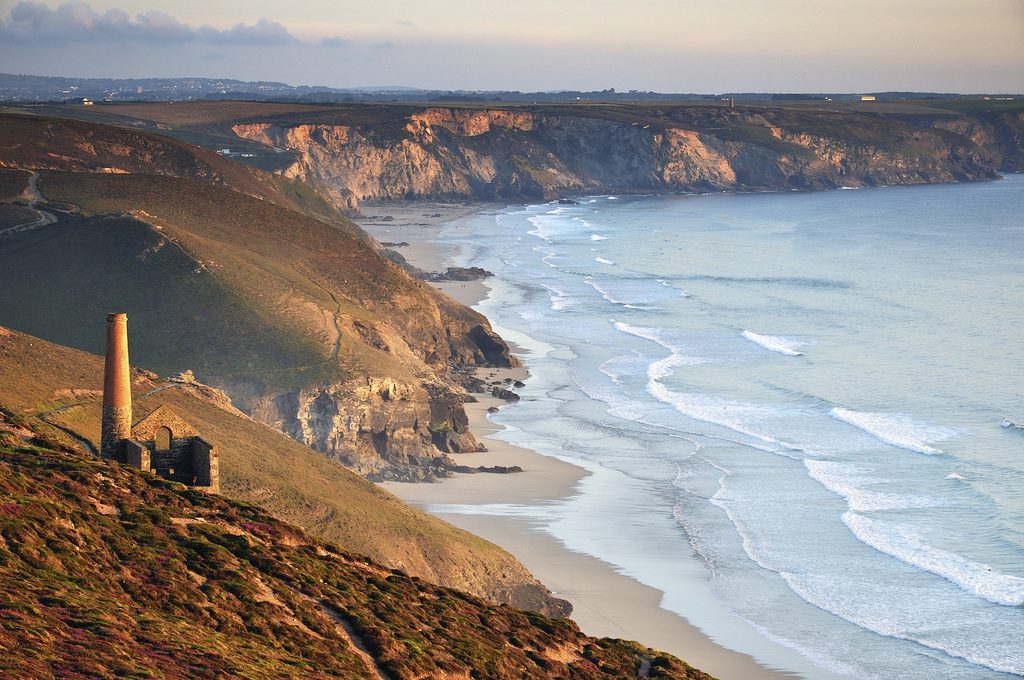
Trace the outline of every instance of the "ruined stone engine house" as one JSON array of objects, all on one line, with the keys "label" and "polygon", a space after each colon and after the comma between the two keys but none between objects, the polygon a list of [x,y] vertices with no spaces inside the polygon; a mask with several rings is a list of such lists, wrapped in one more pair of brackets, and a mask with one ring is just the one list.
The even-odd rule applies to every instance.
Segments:
[{"label": "ruined stone engine house", "polygon": [[122,313],[107,314],[107,326],[102,421],[101,457],[127,464],[158,476],[211,492],[219,492],[219,459],[213,445],[203,439],[198,432],[171,408],[163,403],[132,426],[132,401],[127,336],[127,315]]}]

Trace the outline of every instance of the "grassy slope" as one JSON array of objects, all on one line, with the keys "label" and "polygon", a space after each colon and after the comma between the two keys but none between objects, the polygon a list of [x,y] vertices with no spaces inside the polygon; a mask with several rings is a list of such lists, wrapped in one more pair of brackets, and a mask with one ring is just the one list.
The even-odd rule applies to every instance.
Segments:
[{"label": "grassy slope", "polygon": [[[149,373],[137,373],[133,388],[136,420],[163,403],[170,404],[211,441],[220,453],[223,493],[231,498],[258,503],[279,518],[301,526],[314,535],[431,581],[483,594],[534,582],[513,557],[493,544],[410,507],[393,496],[279,432],[243,416],[226,404],[218,404],[192,388],[173,387],[144,398],[143,393],[170,384]],[[20,414],[31,415],[78,404],[48,417],[49,421],[73,431],[95,444],[99,439],[102,358],[0,327],[0,404]],[[49,436],[62,437],[60,430],[49,429]]]},{"label": "grassy slope", "polygon": [[[235,191],[321,219],[365,241],[371,240],[365,233],[331,206],[316,189],[244,165],[171,137],[131,127],[104,125],[98,128],[94,121],[0,112],[0,166],[80,172],[94,172],[112,168],[119,171],[188,178],[212,185],[229,187]],[[115,121],[136,122],[119,116],[84,114],[83,118],[98,118],[100,122]],[[66,115],[77,111],[68,107],[55,107],[55,113]],[[151,122],[152,127],[168,127]]]},{"label": "grassy slope", "polygon": [[[66,219],[66,225],[8,239],[2,251],[9,266],[4,277],[14,308],[38,294],[51,298],[59,312],[43,326],[26,314],[5,318],[23,329],[87,349],[98,350],[75,335],[94,326],[78,316],[105,311],[110,299],[138,300],[136,314],[150,332],[141,338],[141,363],[166,373],[192,367],[207,381],[244,383],[249,394],[334,382],[354,374],[367,373],[407,379],[425,374],[424,360],[433,371],[446,372],[453,354],[472,363],[476,345],[459,333],[484,320],[407,275],[378,254],[370,237],[332,209],[315,189],[252,170],[208,152],[148,133],[81,122],[28,116],[0,115],[0,163],[42,170],[41,189],[47,198],[79,207],[88,215],[137,213],[164,230],[143,234],[128,224]],[[372,325],[386,322],[398,336],[386,354],[352,332],[342,332],[342,356],[330,363],[333,330],[323,316],[339,313]],[[180,343],[156,343],[169,326],[182,336]],[[267,342],[251,347],[238,346],[259,337],[256,326],[269,328]],[[189,257],[195,261],[196,275],[182,278]],[[133,174],[90,172],[111,166]],[[55,254],[53,265],[46,266],[43,245]],[[189,299],[206,304],[206,310],[188,310]],[[221,319],[226,323],[222,333],[208,333]],[[137,259],[118,270],[117,257]],[[71,329],[63,335],[51,333],[55,324]],[[166,236],[177,242],[156,253]],[[11,172],[12,188],[22,175]],[[51,286],[49,269],[61,285]],[[70,314],[77,323],[64,323]],[[98,291],[97,276],[105,281]]]},{"label": "grassy slope", "polygon": [[34,230],[7,241],[0,250],[5,294],[0,304],[6,322],[40,337],[59,338],[65,343],[95,352],[103,352],[103,310],[125,310],[133,320],[132,349],[135,362],[166,374],[190,368],[208,379],[242,372],[263,383],[279,383],[284,376],[301,377],[287,370],[299,366],[322,367],[322,378],[332,378],[321,341],[258,311],[221,279],[198,267],[195,261],[148,226],[132,219],[70,217],[46,228]]},{"label": "grassy slope", "polygon": [[30,173],[20,170],[8,168],[0,168],[0,200],[9,200],[17,198],[27,187]]},{"label": "grassy slope", "polygon": [[[585,678],[634,677],[643,662],[650,663],[650,677],[708,677],[673,658],[627,641],[585,638],[571,622],[490,605],[459,592],[438,588],[312,540],[255,507],[204,494],[118,465],[90,460],[21,431],[21,437],[0,430],[0,647],[18,652],[0,655],[0,674],[9,677],[130,677],[185,678],[246,677],[363,678],[382,672],[391,677]],[[370,658],[361,658],[351,643],[353,638],[365,645]]]},{"label": "grassy slope", "polygon": [[[441,327],[430,317],[432,308],[444,310],[453,335],[483,319],[447,300],[397,268],[364,243],[348,233],[295,212],[223,188],[181,179],[143,175],[117,175],[44,172],[39,187],[47,198],[80,206],[88,214],[112,214],[139,209],[187,252],[198,272],[187,276],[217,287],[215,300],[194,296],[193,301],[205,300],[218,315],[209,323],[219,325],[237,315],[237,329],[230,326],[206,334],[166,322],[147,328],[157,338],[159,329],[178,328],[211,345],[204,351],[192,344],[166,348],[163,364],[138,362],[165,371],[193,368],[206,380],[225,383],[242,377],[258,380],[266,390],[283,389],[365,373],[410,379],[424,370],[421,359],[431,359],[432,368],[444,371],[450,353],[437,350],[449,343]],[[135,290],[144,304],[178,310],[167,320],[203,316],[201,310],[188,309],[186,298],[170,303],[162,295],[165,286],[180,286],[183,262],[165,276],[150,274],[148,261],[171,258],[176,249],[169,246],[146,262],[126,264],[109,291],[114,298]],[[337,362],[327,362],[332,345],[322,329],[322,314],[311,313],[301,304],[308,302],[321,309],[368,322],[396,327],[413,352],[396,345],[388,355],[380,352],[346,333]],[[114,278],[116,258],[145,251],[146,243],[95,244],[97,271]],[[246,328],[245,318],[294,339],[291,355],[278,357],[273,343],[246,348],[242,342],[262,336]],[[71,226],[61,239],[66,253],[57,257],[77,259],[83,269],[92,255],[70,247],[69,238],[87,246],[92,235],[77,235]],[[206,369],[184,363],[186,356],[208,356]],[[93,220],[89,224],[96,229],[106,222]],[[320,348],[309,351],[315,335]],[[146,308],[146,323],[155,312]],[[56,227],[39,234],[58,234]],[[117,238],[126,235],[123,229],[114,231]],[[89,306],[93,314],[100,311],[96,304]]]}]

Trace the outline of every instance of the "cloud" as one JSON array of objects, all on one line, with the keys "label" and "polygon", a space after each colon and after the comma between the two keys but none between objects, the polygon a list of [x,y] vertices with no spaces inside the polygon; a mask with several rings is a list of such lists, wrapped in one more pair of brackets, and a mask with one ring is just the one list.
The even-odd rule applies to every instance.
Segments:
[{"label": "cloud", "polygon": [[334,48],[339,47],[347,47],[351,45],[351,41],[348,39],[340,36],[324,37],[319,43],[321,46]]},{"label": "cloud", "polygon": [[84,3],[75,1],[65,2],[53,9],[39,2],[23,0],[14,5],[6,19],[0,20],[0,41],[37,44],[42,41],[51,44],[92,43],[120,43],[131,42],[161,45],[189,43],[200,43],[214,45],[279,45],[299,42],[282,24],[263,18],[250,25],[239,23],[228,29],[219,29],[208,25],[196,27],[182,22],[170,15],[159,11],[143,12],[132,18],[123,10],[114,8],[100,14]]}]

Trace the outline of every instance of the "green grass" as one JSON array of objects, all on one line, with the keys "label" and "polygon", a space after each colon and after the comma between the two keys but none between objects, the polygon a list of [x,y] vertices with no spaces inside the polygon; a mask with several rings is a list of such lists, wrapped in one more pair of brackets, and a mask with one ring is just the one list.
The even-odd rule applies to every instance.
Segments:
[{"label": "green grass", "polygon": [[[143,223],[131,219],[70,216],[49,227],[34,230],[0,244],[0,286],[5,291],[0,301],[0,317],[6,324],[44,338],[55,339],[97,353],[103,352],[105,314],[110,311],[127,311],[131,322],[132,356],[134,363],[168,375],[188,369],[209,381],[245,381],[264,389],[300,386],[308,378],[333,379],[340,375],[324,365],[326,354],[316,338],[288,326],[251,305],[221,279],[198,266],[195,260]],[[316,375],[300,375],[306,367],[314,367]]]},{"label": "green grass", "polygon": [[[391,326],[421,359],[445,371],[453,353],[468,356],[479,351],[465,333],[482,317],[438,296],[434,290],[413,279],[377,253],[359,231],[315,220],[295,211],[227,189],[194,181],[153,175],[112,175],[45,172],[39,185],[46,198],[75,204],[88,214],[114,214],[134,209],[145,211],[195,259],[205,264],[216,282],[240,297],[247,315],[293,336],[322,333],[322,314],[312,315],[300,303],[305,300],[333,313],[338,307],[342,317]],[[414,359],[390,354],[386,357],[351,332],[342,341],[349,353],[342,358],[344,374],[365,371],[405,378],[423,370]],[[273,371],[287,365],[312,367],[311,361],[275,361]],[[440,307],[446,330],[429,310]],[[331,349],[326,337],[321,337],[321,349],[325,356]],[[239,334],[225,333],[220,342],[228,343]],[[240,352],[252,339],[239,339]],[[451,352],[438,348],[451,343]],[[268,367],[267,380],[274,378]]]}]

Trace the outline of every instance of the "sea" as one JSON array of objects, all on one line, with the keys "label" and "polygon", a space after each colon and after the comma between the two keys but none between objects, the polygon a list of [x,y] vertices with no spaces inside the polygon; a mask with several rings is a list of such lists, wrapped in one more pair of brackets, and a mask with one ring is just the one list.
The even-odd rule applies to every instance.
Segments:
[{"label": "sea", "polygon": [[577,464],[590,472],[571,497],[540,506],[444,506],[433,510],[528,517],[570,549],[590,554],[664,593],[662,606],[685,617],[722,645],[808,678],[1004,678],[1024,675],[1024,212],[1024,174],[990,182],[812,192],[653,196],[608,195],[501,209],[450,225],[440,237],[456,251],[454,264],[487,268],[489,295],[477,308],[513,344],[532,375],[517,403],[493,415],[507,441]]}]

